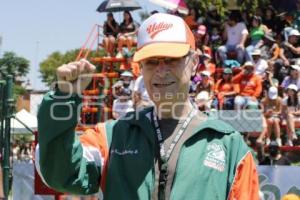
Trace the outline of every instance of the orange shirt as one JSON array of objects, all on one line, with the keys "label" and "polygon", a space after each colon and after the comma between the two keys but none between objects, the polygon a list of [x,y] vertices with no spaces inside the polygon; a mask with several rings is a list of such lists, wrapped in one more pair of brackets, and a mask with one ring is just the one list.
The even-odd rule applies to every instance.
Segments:
[{"label": "orange shirt", "polygon": [[262,81],[260,77],[254,74],[250,75],[246,75],[242,73],[244,72],[240,72],[240,73],[233,77],[232,82],[238,84],[239,86],[240,92],[239,90],[239,95],[244,96],[249,96],[256,97],[256,98],[260,96],[262,91]]},{"label": "orange shirt", "polygon": [[206,69],[204,64],[200,64],[198,67],[198,70],[199,72],[204,71],[206,70],[210,72],[211,76],[215,73],[216,69],[216,65],[213,63],[209,63]]},{"label": "orange shirt", "polygon": [[216,93],[223,92],[233,92],[233,91],[237,93],[239,93],[239,88],[238,84],[235,84],[231,82],[227,83],[226,83],[221,79],[220,81],[219,79],[217,83],[216,84],[215,91]]}]

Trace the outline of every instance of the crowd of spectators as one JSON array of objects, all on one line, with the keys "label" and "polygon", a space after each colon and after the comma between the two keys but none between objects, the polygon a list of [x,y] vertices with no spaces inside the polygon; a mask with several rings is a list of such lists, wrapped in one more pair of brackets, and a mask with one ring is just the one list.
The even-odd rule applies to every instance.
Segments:
[{"label": "crowd of spectators", "polygon": [[[197,50],[200,62],[195,75],[191,78],[190,91],[190,98],[200,110],[209,111],[213,109],[222,110],[260,109],[263,114],[263,129],[256,141],[257,145],[268,146],[275,143],[279,147],[283,145],[293,146],[298,144],[297,128],[300,127],[300,100],[299,96],[300,82],[300,35],[299,30],[300,1],[296,1],[296,11],[292,13],[283,12],[279,13],[270,5],[262,9],[258,9],[256,13],[251,14],[234,10],[228,13],[225,17],[221,17],[216,7],[210,6],[204,16],[199,14],[195,8],[190,9],[188,15],[182,15],[176,12],[172,13],[182,17],[194,33]],[[116,120],[130,111],[144,108],[152,104],[143,84],[143,78],[140,73],[133,73],[129,70],[122,72],[120,80],[113,86],[115,98],[113,105],[113,116]],[[132,48],[135,42],[135,35],[138,30],[138,24],[134,22],[129,12],[124,12],[124,20],[120,25],[114,20],[112,12],[107,14],[108,19],[104,24],[104,47],[108,56],[125,57],[130,57],[134,54]],[[156,14],[156,10],[150,14]],[[261,159],[262,163],[267,161]]]}]

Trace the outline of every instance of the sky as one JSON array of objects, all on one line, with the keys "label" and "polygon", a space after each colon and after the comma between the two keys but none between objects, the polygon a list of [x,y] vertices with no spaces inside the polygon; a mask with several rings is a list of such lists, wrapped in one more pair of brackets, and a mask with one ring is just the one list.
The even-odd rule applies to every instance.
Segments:
[{"label": "sky", "polygon": [[[48,55],[56,51],[64,52],[71,49],[80,48],[84,43],[94,24],[102,24],[106,17],[106,13],[98,13],[96,10],[103,0],[15,0],[0,0],[0,35],[2,38],[2,45],[0,45],[0,57],[6,51],[13,51],[19,56],[26,58],[30,61],[30,71],[28,77],[34,89],[37,90],[45,89],[45,85],[41,82],[39,70],[39,63],[46,59]],[[153,10],[161,10],[161,8],[152,3],[147,0],[137,0],[145,12],[150,12]],[[142,10],[132,11],[134,19],[138,21],[140,20],[138,13]],[[122,17],[122,13],[115,13],[116,20],[121,21]]]}]

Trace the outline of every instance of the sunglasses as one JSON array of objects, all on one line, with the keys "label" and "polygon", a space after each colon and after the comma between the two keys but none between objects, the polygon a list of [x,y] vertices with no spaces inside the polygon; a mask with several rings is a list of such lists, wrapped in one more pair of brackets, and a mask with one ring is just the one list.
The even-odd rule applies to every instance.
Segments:
[{"label": "sunglasses", "polygon": [[149,66],[157,66],[162,62],[166,65],[170,66],[174,66],[181,62],[185,57],[175,58],[171,58],[167,57],[165,58],[150,58],[146,60],[145,59],[145,64]]}]

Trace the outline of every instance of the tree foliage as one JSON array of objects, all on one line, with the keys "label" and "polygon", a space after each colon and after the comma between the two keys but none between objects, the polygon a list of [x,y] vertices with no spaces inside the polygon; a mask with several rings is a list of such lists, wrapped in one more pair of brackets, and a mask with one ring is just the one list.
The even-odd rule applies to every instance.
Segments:
[{"label": "tree foliage", "polygon": [[[46,83],[49,87],[54,80],[55,80],[56,74],[56,69],[60,66],[76,60],[77,55],[78,55],[80,50],[78,49],[73,49],[75,50],[70,50],[64,53],[58,52],[59,51],[54,52],[48,56],[45,60],[40,63],[40,72],[42,76],[42,81]],[[98,53],[95,51],[91,51],[88,57],[88,60],[90,57],[103,56],[103,51],[99,51]]]},{"label": "tree foliage", "polygon": [[0,73],[4,75],[7,74],[11,74],[15,78],[18,76],[25,76],[29,71],[29,61],[26,59],[22,57],[17,56],[14,52],[4,52],[3,56],[4,57],[0,58]]},{"label": "tree foliage", "polygon": [[198,9],[203,16],[205,16],[205,14],[207,11],[210,5],[215,5],[218,11],[221,15],[222,17],[228,10],[227,5],[230,4],[231,1],[235,1],[237,7],[242,11],[246,10],[252,12],[250,13],[255,13],[255,12],[258,7],[262,8],[270,4],[270,0],[186,0],[186,2],[189,7]]}]

